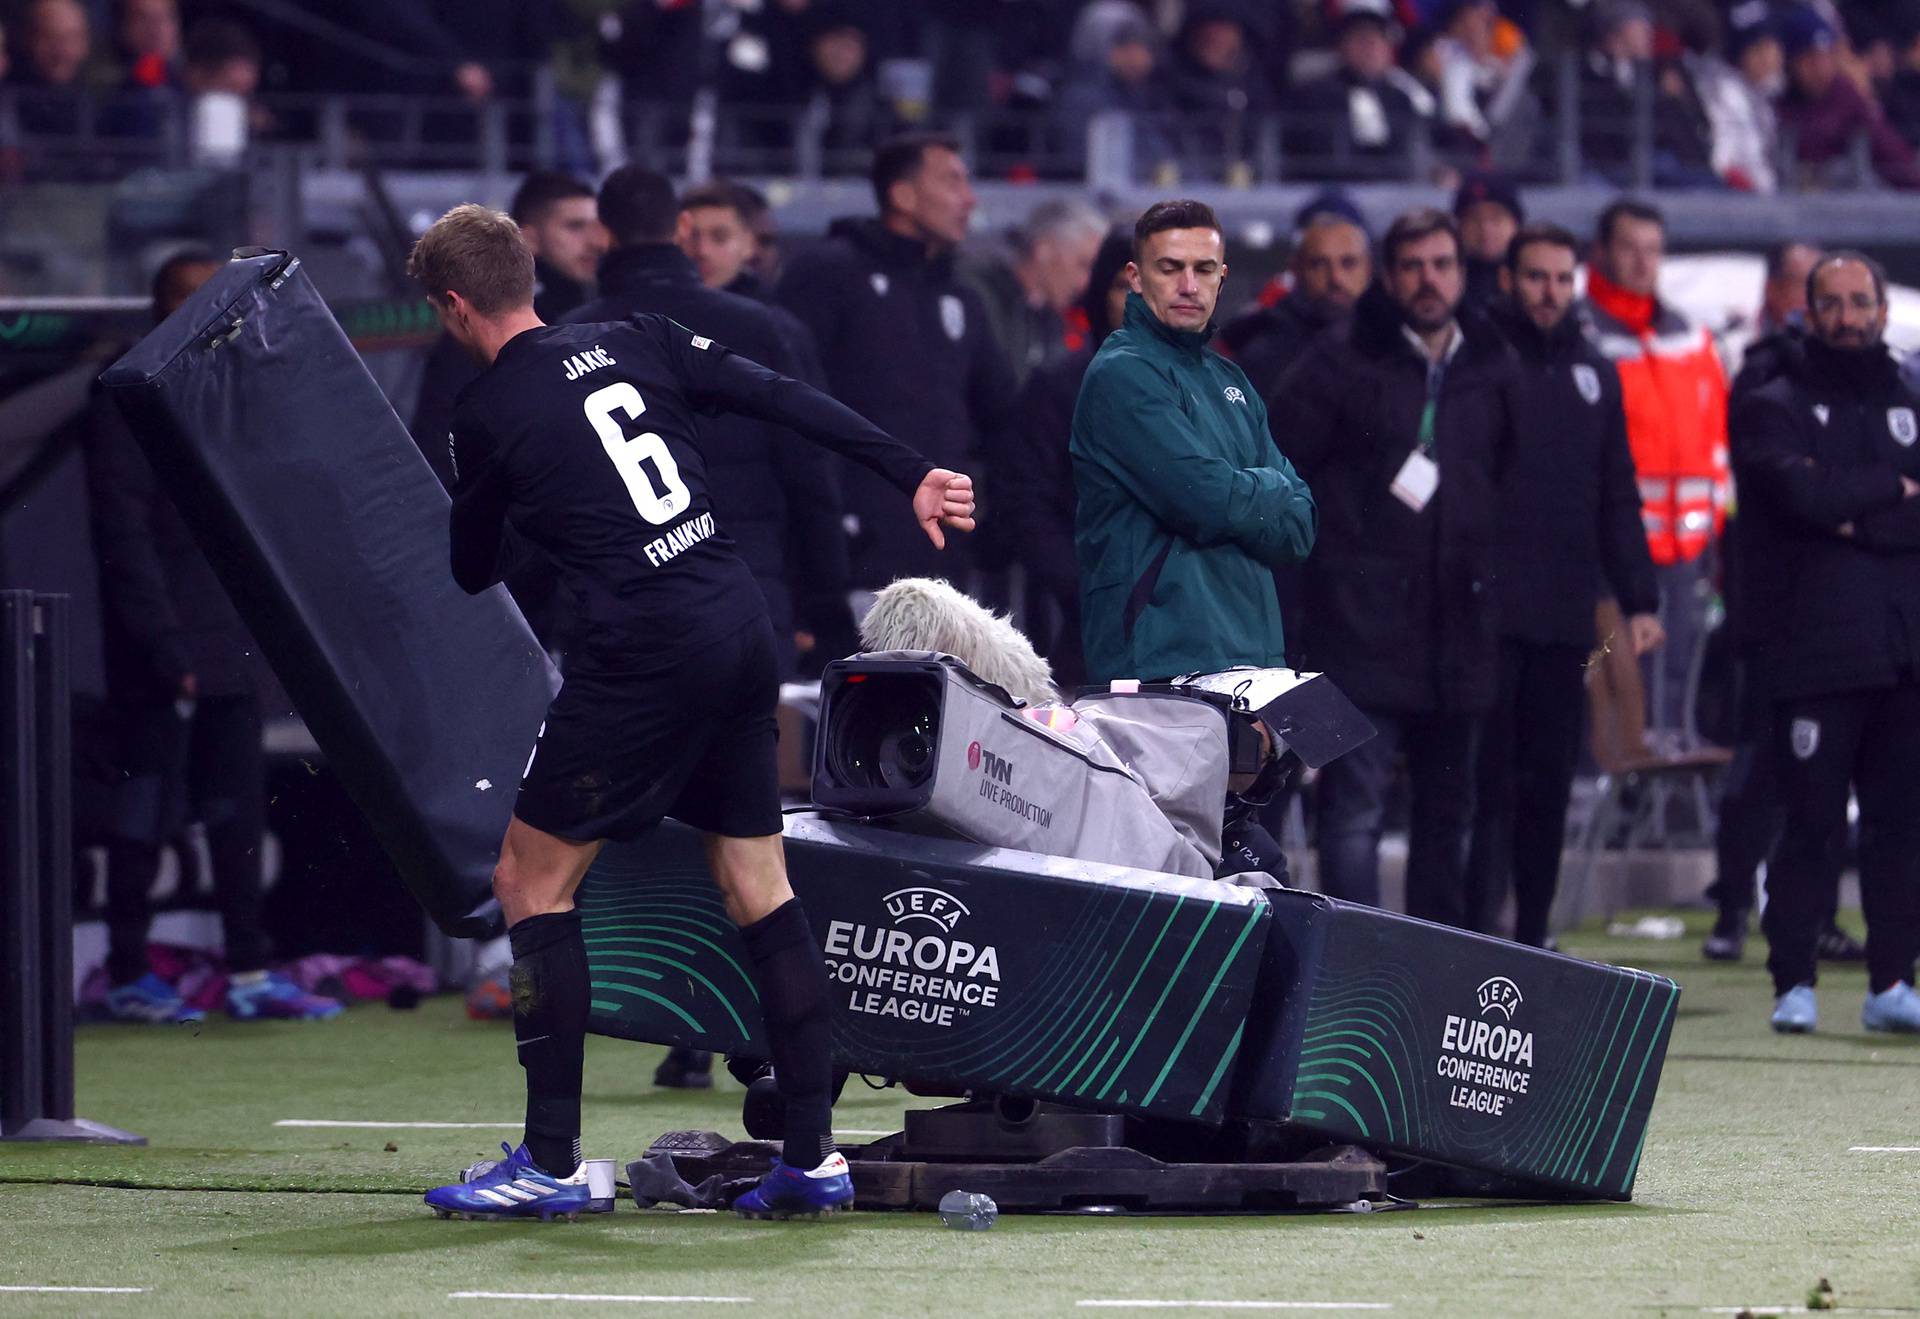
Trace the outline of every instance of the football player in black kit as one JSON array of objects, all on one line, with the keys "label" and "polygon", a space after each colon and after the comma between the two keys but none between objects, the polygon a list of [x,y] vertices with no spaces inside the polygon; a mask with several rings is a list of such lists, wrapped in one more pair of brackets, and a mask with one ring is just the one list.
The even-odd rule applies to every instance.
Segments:
[{"label": "football player in black kit", "polygon": [[704,832],[708,866],[745,941],[787,1116],[783,1151],[764,1180],[734,1204],[744,1215],[773,1218],[850,1207],[852,1182],[831,1138],[830,997],[822,953],[785,876],[775,758],[775,646],[761,593],[710,508],[696,418],[725,408],[776,422],[877,472],[911,498],[913,515],[936,546],[945,547],[943,528],[973,529],[971,478],[932,465],[830,397],[758,365],[667,318],[644,314],[622,322],[547,327],[532,310],[532,256],[510,217],[470,204],[448,212],[419,239],[409,262],[449,332],[486,370],[458,397],[449,444],[453,475],[451,570],[462,588],[478,593],[501,579],[506,528],[553,560],[579,604],[581,638],[524,775],[493,879],[511,937],[515,1035],[528,1089],[525,1143],[475,1180],[430,1191],[426,1202],[442,1215],[548,1218],[576,1214],[588,1199],[580,1148],[583,1047],[589,1009],[588,962],[573,894],[604,840],[636,839],[669,815]]}]

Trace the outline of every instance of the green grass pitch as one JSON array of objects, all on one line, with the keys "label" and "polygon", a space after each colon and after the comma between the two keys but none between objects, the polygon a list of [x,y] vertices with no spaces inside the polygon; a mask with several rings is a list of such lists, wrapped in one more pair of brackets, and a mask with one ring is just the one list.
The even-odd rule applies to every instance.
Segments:
[{"label": "green grass pitch", "polygon": [[[1678,1315],[1801,1307],[1824,1276],[1841,1313],[1920,1314],[1920,1135],[1920,1041],[1866,1035],[1857,1024],[1864,977],[1856,967],[1825,970],[1822,1033],[1794,1039],[1771,1034],[1761,945],[1734,968],[1701,962],[1695,932],[1676,944],[1575,938],[1573,950],[1673,975],[1686,988],[1633,1204],[1547,1207],[1474,1203],[1365,1215],[1113,1219],[1003,1216],[990,1233],[946,1232],[933,1216],[859,1212],[817,1223],[749,1223],[724,1215],[619,1209],[575,1224],[440,1222],[417,1197],[518,1130],[283,1128],[280,1119],[515,1123],[522,1093],[506,1026],[468,1022],[450,997],[408,1013],[363,1006],[331,1024],[81,1029],[78,1059],[81,1113],[149,1136],[147,1149],[0,1145],[0,1315],[309,1315],[582,1312],[727,1314],[756,1308],[730,1301],[452,1300],[451,1292],[558,1293],[589,1297],[750,1298],[768,1314],[836,1316],[1151,1314],[1156,1310],[1082,1306],[1088,1300],[1262,1302],[1268,1312],[1428,1315]],[[659,1092],[647,1084],[660,1050],[597,1039],[588,1048],[587,1152],[626,1162],[663,1130],[700,1127],[739,1134],[738,1088],[728,1079],[706,1096]],[[909,1098],[852,1083],[835,1117],[847,1132],[893,1130]],[[142,1289],[116,1293],[21,1291],[54,1286]],[[1263,1313],[1248,1306],[1171,1313]]]}]

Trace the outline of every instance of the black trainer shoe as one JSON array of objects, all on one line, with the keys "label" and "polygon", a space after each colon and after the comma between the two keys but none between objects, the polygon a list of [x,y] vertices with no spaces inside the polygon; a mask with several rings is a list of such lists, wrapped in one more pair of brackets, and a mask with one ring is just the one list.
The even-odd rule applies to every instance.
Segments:
[{"label": "black trainer shoe", "polygon": [[675,1046],[657,1068],[652,1082],[656,1087],[684,1089],[710,1089],[714,1083],[711,1071],[712,1056],[710,1052]]},{"label": "black trainer shoe", "polygon": [[1831,924],[1817,936],[1816,944],[1817,956],[1822,961],[1846,963],[1864,962],[1866,955],[1865,945],[1836,924]]},{"label": "black trainer shoe", "polygon": [[1743,957],[1749,913],[1745,909],[1721,910],[1711,931],[1702,945],[1703,955],[1711,961],[1739,961]]}]

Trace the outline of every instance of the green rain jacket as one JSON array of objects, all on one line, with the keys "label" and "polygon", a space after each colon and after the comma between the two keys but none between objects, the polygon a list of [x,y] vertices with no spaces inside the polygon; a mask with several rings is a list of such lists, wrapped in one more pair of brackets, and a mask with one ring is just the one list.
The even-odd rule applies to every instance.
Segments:
[{"label": "green rain jacket", "polygon": [[1160,322],[1138,294],[1130,294],[1122,327],[1109,336],[1087,370],[1075,408],[1070,447],[1077,491],[1075,540],[1081,588],[1085,653],[1089,682],[1128,678],[1156,679],[1241,665],[1284,666],[1283,632],[1272,569],[1304,559],[1314,544],[1318,517],[1310,491],[1270,438],[1264,404],[1239,367],[1205,347],[1211,332],[1174,331]]}]

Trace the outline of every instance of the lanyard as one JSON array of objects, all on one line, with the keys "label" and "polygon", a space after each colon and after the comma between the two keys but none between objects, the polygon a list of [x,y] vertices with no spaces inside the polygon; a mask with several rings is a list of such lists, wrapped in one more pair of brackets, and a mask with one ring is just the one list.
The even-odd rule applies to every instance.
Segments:
[{"label": "lanyard", "polygon": [[1431,457],[1434,445],[1437,403],[1445,371],[1445,361],[1429,363],[1426,377],[1427,383],[1426,398],[1419,422],[1417,437],[1417,448],[1423,455]]}]

